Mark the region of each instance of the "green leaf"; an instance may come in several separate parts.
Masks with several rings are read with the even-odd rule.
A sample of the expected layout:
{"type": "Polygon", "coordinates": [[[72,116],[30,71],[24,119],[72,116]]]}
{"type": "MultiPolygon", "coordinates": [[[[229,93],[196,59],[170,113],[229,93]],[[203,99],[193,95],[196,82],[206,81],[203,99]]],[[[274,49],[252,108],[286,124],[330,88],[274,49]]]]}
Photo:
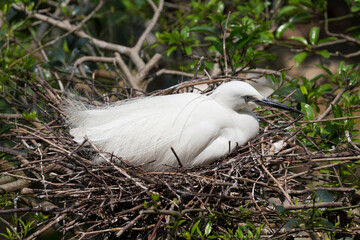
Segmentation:
{"type": "Polygon", "coordinates": [[[199,223],[200,225],[200,220],[198,220],[193,226],[191,229],[191,234],[193,234],[198,227],[199,223]]]}
{"type": "Polygon", "coordinates": [[[324,57],[325,58],[329,58],[330,57],[330,53],[325,49],[324,49],[320,51],[317,51],[316,54],[318,54],[324,57]]]}
{"type": "Polygon", "coordinates": [[[347,67],[346,66],[345,62],[344,61],[340,61],[338,68],[338,72],[337,70],[338,75],[342,74],[342,73],[346,72],[347,67]]]}
{"type": "Polygon", "coordinates": [[[276,38],[281,38],[287,29],[293,25],[290,23],[286,23],[281,25],[280,25],[277,30],[276,33],[276,38]]]}
{"type": "Polygon", "coordinates": [[[174,47],[170,47],[167,51],[167,56],[170,56],[172,52],[176,50],[177,48],[177,46],[172,46],[174,47]]]}
{"type": "Polygon", "coordinates": [[[285,210],[284,206],[282,205],[276,205],[274,206],[276,210],[279,214],[282,214],[285,210]]]}
{"type": "Polygon", "coordinates": [[[296,23],[306,19],[307,18],[312,17],[312,14],[307,12],[308,13],[300,13],[289,19],[289,22],[292,23],[296,23]]]}
{"type": "Polygon", "coordinates": [[[322,65],[318,64],[316,65],[314,66],[316,66],[323,69],[325,71],[326,71],[329,76],[333,76],[333,74],[329,69],[322,65]]]}
{"type": "Polygon", "coordinates": [[[182,39],[184,40],[189,38],[190,32],[189,34],[190,28],[187,26],[186,26],[181,30],[180,34],[182,39]]]}
{"type": "Polygon", "coordinates": [[[212,27],[208,26],[196,26],[198,27],[194,27],[190,28],[190,32],[201,32],[210,34],[217,35],[217,32],[212,27]]]}
{"type": "Polygon", "coordinates": [[[358,6],[352,6],[350,9],[352,13],[354,13],[360,11],[360,7],[358,6]]]}
{"type": "Polygon", "coordinates": [[[329,83],[325,84],[323,84],[320,86],[319,87],[317,90],[318,93],[322,95],[323,94],[327,92],[331,92],[332,91],[331,84],[329,83]]]}
{"type": "Polygon", "coordinates": [[[293,218],[291,219],[286,223],[285,227],[287,230],[291,230],[292,229],[296,226],[298,222],[298,218],[293,218]]]}
{"type": "Polygon", "coordinates": [[[307,121],[315,120],[314,119],[314,114],[313,110],[311,106],[303,102],[301,104],[301,111],[306,114],[305,115],[304,119],[307,121]]]}
{"type": "Polygon", "coordinates": [[[185,49],[186,54],[189,56],[192,54],[192,47],[190,46],[186,46],[185,49]]]}
{"type": "Polygon", "coordinates": [[[221,0],[219,3],[218,1],[217,10],[216,8],[217,13],[222,14],[223,14],[224,9],[225,7],[224,8],[224,4],[221,0]]]}
{"type": "Polygon", "coordinates": [[[50,53],[52,54],[50,54],[52,58],[52,62],[59,62],[63,64],[65,64],[65,52],[63,48],[56,48],[50,53]]]}
{"type": "Polygon", "coordinates": [[[309,54],[305,52],[301,52],[301,53],[296,54],[293,59],[295,59],[293,60],[297,63],[297,67],[298,66],[305,60],[308,55],[309,54]]]}
{"type": "Polygon", "coordinates": [[[296,90],[294,94],[291,97],[291,98],[296,100],[298,103],[305,102],[306,100],[305,96],[303,94],[297,87],[289,86],[285,86],[278,89],[274,92],[274,94],[286,97],[288,95],[295,90],[296,90]]]}
{"type": "MultiPolygon", "coordinates": [[[[335,226],[330,222],[326,219],[324,217],[321,221],[321,223],[322,223],[327,226],[331,228],[333,230],[335,230],[335,226]]],[[[348,239],[352,239],[354,238],[350,238],[348,239]]]]}
{"type": "Polygon", "coordinates": [[[211,232],[212,228],[212,222],[210,221],[206,224],[205,228],[205,232],[204,232],[207,237],[211,232]]]}
{"type": "Polygon", "coordinates": [[[306,46],[307,44],[308,46],[308,44],[307,40],[303,37],[299,36],[293,36],[289,37],[290,40],[294,40],[299,42],[306,46]]]}
{"type": "Polygon", "coordinates": [[[334,197],[329,191],[323,190],[320,190],[316,191],[316,201],[321,202],[319,201],[324,202],[334,202],[334,197]]]}
{"type": "Polygon", "coordinates": [[[278,14],[278,17],[282,17],[281,16],[290,14],[294,12],[297,8],[295,5],[290,5],[286,6],[282,8],[281,9],[278,14]]]}
{"type": "Polygon", "coordinates": [[[329,42],[334,41],[338,40],[337,39],[336,37],[328,37],[326,38],[320,39],[317,43],[318,45],[329,42]]]}
{"type": "Polygon", "coordinates": [[[320,28],[318,27],[313,27],[310,31],[309,37],[310,43],[314,45],[317,44],[319,37],[320,32],[320,28]]]}
{"type": "Polygon", "coordinates": [[[37,117],[37,113],[35,110],[29,113],[23,112],[22,114],[24,118],[28,121],[32,121],[37,117]]]}
{"type": "Polygon", "coordinates": [[[308,95],[308,92],[306,86],[302,85],[300,85],[300,91],[301,91],[303,95],[308,95]]]}

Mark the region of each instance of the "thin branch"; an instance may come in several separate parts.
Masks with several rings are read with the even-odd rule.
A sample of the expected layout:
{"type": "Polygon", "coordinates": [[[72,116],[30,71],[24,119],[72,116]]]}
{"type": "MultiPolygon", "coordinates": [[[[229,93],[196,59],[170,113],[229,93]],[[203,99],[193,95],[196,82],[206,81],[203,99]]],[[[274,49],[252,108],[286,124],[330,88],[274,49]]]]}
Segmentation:
{"type": "Polygon", "coordinates": [[[116,62],[125,75],[130,84],[131,87],[134,88],[139,89],[139,87],[135,81],[133,80],[134,78],[132,74],[131,74],[129,69],[126,65],[121,56],[118,52],[115,52],[115,58],[116,62]]]}
{"type": "MultiPolygon", "coordinates": [[[[95,13],[103,6],[103,0],[100,0],[98,4],[93,11],[82,20],[77,26],[71,27],[71,29],[64,34],[47,43],[40,47],[33,50],[19,59],[10,64],[14,65],[20,61],[25,57],[26,57],[30,54],[34,54],[33,53],[45,48],[56,43],[56,42],[77,31],[88,21],[92,18],[95,13]]],[[[15,5],[17,4],[12,4],[12,8],[13,7],[18,10],[24,11],[26,14],[31,15],[23,4],[21,6],[15,5]]],[[[44,16],[40,14],[36,13],[32,16],[44,16]]],[[[49,19],[54,19],[46,16],[45,17],[49,19]]],[[[47,22],[53,25],[58,25],[56,24],[52,24],[51,22],[47,22]]]]}
{"type": "Polygon", "coordinates": [[[157,8],[156,6],[152,0],[147,0],[147,1],[152,7],[154,11],[154,15],[150,22],[145,30],[139,38],[136,44],[133,48],[136,51],[140,51],[140,50],[145,39],[150,32],[154,27],[158,20],[160,16],[160,14],[163,8],[164,0],[160,0],[159,5],[157,8]]]}
{"type": "Polygon", "coordinates": [[[228,65],[227,60],[226,43],[226,37],[228,25],[229,18],[231,14],[231,11],[229,11],[228,14],[223,34],[223,52],[224,56],[225,70],[225,75],[227,78],[228,74],[228,65]]]}
{"type": "Polygon", "coordinates": [[[193,81],[194,80],[196,79],[200,68],[204,59],[204,56],[202,56],[199,60],[198,65],[197,63],[197,67],[195,73],[193,77],[193,81]]]}
{"type": "Polygon", "coordinates": [[[329,114],[332,109],[332,106],[336,104],[340,99],[347,89],[345,88],[347,87],[343,87],[341,90],[333,100],[329,106],[327,108],[317,119],[317,121],[321,120],[329,114]]]}
{"type": "Polygon", "coordinates": [[[111,165],[123,175],[134,182],[135,184],[145,190],[148,190],[148,188],[144,186],[139,182],[137,181],[132,177],[124,170],[116,165],[112,162],[102,153],[99,150],[86,136],[85,139],[86,140],[90,143],[91,147],[98,152],[99,156],[105,160],[105,161],[111,165]]]}
{"type": "Polygon", "coordinates": [[[119,238],[125,231],[131,227],[138,221],[145,216],[143,215],[145,214],[141,213],[131,221],[121,230],[116,234],[116,237],[119,238]]]}

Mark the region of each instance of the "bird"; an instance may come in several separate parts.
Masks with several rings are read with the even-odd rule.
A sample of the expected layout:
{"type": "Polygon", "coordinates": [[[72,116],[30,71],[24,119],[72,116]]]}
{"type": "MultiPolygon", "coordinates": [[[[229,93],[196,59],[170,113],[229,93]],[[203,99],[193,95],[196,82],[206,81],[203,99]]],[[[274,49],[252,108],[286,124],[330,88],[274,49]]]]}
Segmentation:
{"type": "MultiPolygon", "coordinates": [[[[148,171],[161,171],[175,169],[181,167],[191,167],[208,165],[234,151],[236,147],[244,145],[259,133],[259,121],[257,117],[252,111],[259,106],[269,106],[302,114],[299,110],[263,97],[256,89],[247,83],[240,81],[231,81],[222,84],[214,90],[208,94],[190,93],[182,93],[169,95],[145,97],[105,106],[92,107],[75,104],[66,108],[67,120],[70,127],[70,133],[78,144],[82,144],[85,138],[88,140],[102,152],[110,153],[148,171]]],[[[104,162],[103,158],[97,157],[93,159],[99,164],[104,162]]]]}

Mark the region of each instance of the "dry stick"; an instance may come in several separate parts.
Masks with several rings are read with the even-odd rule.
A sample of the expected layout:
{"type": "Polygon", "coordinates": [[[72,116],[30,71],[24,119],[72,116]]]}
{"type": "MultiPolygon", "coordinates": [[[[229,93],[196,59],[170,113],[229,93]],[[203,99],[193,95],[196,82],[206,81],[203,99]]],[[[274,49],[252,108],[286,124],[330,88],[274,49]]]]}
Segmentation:
{"type": "Polygon", "coordinates": [[[306,204],[302,204],[290,206],[284,206],[284,209],[287,210],[296,210],[303,209],[316,208],[333,207],[340,207],[344,205],[342,202],[327,202],[325,203],[318,203],[306,204]]]}
{"type": "Polygon", "coordinates": [[[315,191],[326,190],[324,191],[335,192],[349,192],[356,191],[356,189],[355,188],[339,187],[316,187],[311,189],[295,190],[289,190],[290,195],[291,194],[298,195],[302,194],[311,193],[315,191]]]}
{"type": "Polygon", "coordinates": [[[295,205],[294,204],[291,199],[289,195],[283,188],[280,183],[270,172],[261,161],[260,158],[256,158],[257,161],[264,170],[275,183],[276,183],[280,190],[291,205],[295,205]]]}
{"type": "Polygon", "coordinates": [[[312,123],[327,122],[332,121],[347,120],[356,119],[360,119],[360,116],[349,116],[347,117],[332,118],[317,120],[301,121],[297,122],[300,123],[312,123]]]}
{"type": "MultiPolygon", "coordinates": [[[[261,166],[264,170],[270,177],[278,186],[280,190],[284,195],[285,197],[288,201],[290,205],[294,205],[294,204],[291,199],[289,195],[284,189],[281,185],[277,180],[270,172],[265,166],[260,159],[263,156],[264,152],[263,147],[263,143],[261,144],[262,148],[262,156],[260,158],[256,158],[257,161],[261,166]]],[[[263,136],[261,139],[262,143],[264,140],[263,136]]]]}
{"type": "Polygon", "coordinates": [[[141,213],[131,221],[121,230],[116,234],[116,237],[119,238],[125,231],[131,227],[139,220],[143,217],[145,216],[143,215],[145,214],[141,213]]]}
{"type": "Polygon", "coordinates": [[[207,80],[209,79],[201,80],[192,80],[177,84],[166,89],[160,90],[150,95],[155,96],[164,94],[168,94],[173,92],[176,90],[184,88],[192,87],[196,85],[202,84],[221,83],[225,82],[227,78],[223,77],[216,77],[218,78],[207,80]]]}
{"type": "MultiPolygon", "coordinates": [[[[291,67],[289,68],[285,68],[278,70],[274,70],[258,68],[245,70],[242,70],[242,72],[247,73],[259,73],[263,75],[272,74],[279,76],[281,76],[281,72],[284,71],[290,70],[293,68],[291,67]]],[[[293,78],[286,74],[285,79],[290,81],[293,78]]]]}
{"type": "Polygon", "coordinates": [[[25,117],[21,114],[12,114],[0,113],[0,119],[7,119],[5,120],[14,119],[25,119],[25,117]]]}
{"type": "Polygon", "coordinates": [[[198,65],[197,63],[197,67],[195,73],[193,77],[193,81],[194,80],[197,78],[198,72],[201,66],[204,59],[204,56],[202,56],[199,60],[198,65]]]}
{"type": "Polygon", "coordinates": [[[346,138],[349,144],[350,143],[354,148],[355,149],[360,153],[360,148],[352,142],[348,129],[347,131],[346,129],[345,134],[346,138]]]}
{"type": "Polygon", "coordinates": [[[170,148],[174,155],[176,159],[177,160],[180,167],[181,168],[183,168],[183,166],[178,156],[173,148],[174,147],[170,147],[170,148]]]}
{"type": "MultiPolygon", "coordinates": [[[[128,81],[131,81],[132,77],[133,77],[129,69],[126,65],[121,56],[118,52],[115,52],[115,58],[116,62],[119,66],[125,75],[128,81]]],[[[130,82],[131,87],[136,88],[138,88],[139,87],[135,84],[137,83],[130,82]]]]}
{"type": "Polygon", "coordinates": [[[324,169],[335,166],[351,162],[351,161],[346,160],[348,161],[337,162],[339,163],[334,163],[318,167],[312,169],[307,171],[305,171],[298,173],[292,175],[288,177],[289,180],[306,174],[312,171],[314,171],[324,169]]]}
{"type": "Polygon", "coordinates": [[[208,73],[206,69],[203,69],[203,70],[210,81],[212,78],[209,73],[208,73]]]}
{"type": "MultiPolygon", "coordinates": [[[[333,166],[332,168],[335,174],[337,179],[340,186],[341,187],[343,188],[343,185],[337,171],[335,167],[333,166]]],[[[345,198],[348,204],[351,205],[351,203],[347,195],[345,194],[344,193],[345,197],[345,198]]]]}
{"type": "Polygon", "coordinates": [[[13,225],[4,219],[5,218],[0,217],[0,222],[1,222],[7,226],[7,228],[11,230],[16,237],[15,233],[16,235],[18,231],[15,229],[13,225]]]}
{"type": "Polygon", "coordinates": [[[153,8],[154,14],[153,18],[150,21],[147,25],[147,27],[140,37],[139,38],[136,44],[133,48],[136,51],[134,52],[139,52],[142,46],[145,39],[152,29],[153,29],[157,22],[160,16],[160,14],[163,8],[164,2],[164,0],[160,0],[159,2],[159,6],[157,7],[152,0],[147,0],[147,1],[151,6],[153,8]]]}
{"type": "Polygon", "coordinates": [[[0,214],[7,214],[23,212],[39,212],[48,213],[61,212],[61,213],[73,211],[73,209],[69,208],[60,208],[42,207],[30,208],[26,207],[28,208],[20,208],[10,209],[0,210],[0,214]]]}
{"type": "Polygon", "coordinates": [[[50,222],[45,226],[41,228],[37,231],[31,235],[27,238],[26,239],[26,240],[30,240],[34,239],[43,232],[45,231],[54,225],[62,220],[66,217],[66,214],[65,213],[61,215],[60,216],[55,218],[54,220],[50,222]]]}
{"type": "Polygon", "coordinates": [[[334,105],[339,101],[341,97],[347,89],[344,87],[337,95],[333,100],[326,110],[325,110],[323,114],[320,115],[317,119],[317,120],[321,120],[328,115],[332,108],[332,105],[334,105]]]}
{"type": "Polygon", "coordinates": [[[194,74],[190,73],[186,73],[181,71],[173,70],[163,69],[158,70],[155,74],[155,76],[160,76],[164,74],[174,75],[178,75],[186,77],[190,77],[193,78],[194,74]]]}
{"type": "Polygon", "coordinates": [[[159,220],[156,225],[151,235],[148,239],[148,240],[152,240],[154,237],[157,230],[160,225],[160,224],[165,216],[166,215],[161,215],[159,220]]]}
{"type": "Polygon", "coordinates": [[[110,57],[94,56],[85,56],[78,59],[74,62],[72,71],[70,75],[70,77],[65,89],[67,89],[73,77],[78,66],[80,66],[82,63],[91,61],[95,62],[99,62],[112,63],[114,62],[114,57],[110,57]]]}
{"type": "Polygon", "coordinates": [[[329,35],[335,37],[337,37],[345,39],[350,42],[357,44],[355,45],[360,45],[360,41],[355,38],[351,37],[350,36],[339,33],[332,33],[329,31],[328,24],[328,14],[326,8],[324,12],[325,24],[325,32],[329,35]]]}
{"type": "Polygon", "coordinates": [[[28,155],[27,153],[18,151],[16,150],[10,149],[3,147],[0,146],[0,152],[1,152],[11,155],[16,156],[21,155],[19,156],[27,157],[28,155]]]}
{"type": "Polygon", "coordinates": [[[225,25],[223,36],[223,50],[225,66],[225,76],[228,77],[228,66],[227,62],[226,45],[226,36],[228,24],[229,19],[231,12],[230,10],[228,13],[227,19],[225,25]]]}
{"type": "Polygon", "coordinates": [[[281,101],[279,102],[283,103],[294,94],[297,90],[296,88],[295,90],[294,90],[289,94],[281,101]]]}
{"type": "MultiPolygon", "coordinates": [[[[124,227],[117,227],[119,228],[115,228],[99,230],[88,232],[81,232],[81,238],[80,236],[79,240],[84,238],[87,235],[97,234],[101,233],[112,232],[116,232],[120,231],[124,229],[124,227]]],[[[145,227],[137,228],[132,228],[132,230],[143,230],[155,227],[155,224],[152,224],[145,227]]]]}
{"type": "Polygon", "coordinates": [[[86,139],[89,143],[99,155],[102,158],[108,163],[111,165],[122,174],[126,177],[133,181],[134,183],[143,189],[147,191],[148,189],[148,188],[144,186],[133,178],[125,171],[116,165],[112,162],[98,150],[96,146],[86,137],[85,136],[85,141],[86,139]]]}
{"type": "MultiPolygon", "coordinates": [[[[272,234],[273,232],[274,234],[274,232],[270,224],[264,214],[262,210],[261,212],[261,209],[257,203],[254,196],[254,192],[256,184],[254,182],[253,187],[251,193],[251,198],[256,208],[260,213],[263,218],[268,226],[272,234]]],[[[257,180],[261,177],[262,176],[260,176],[257,180]]]]}

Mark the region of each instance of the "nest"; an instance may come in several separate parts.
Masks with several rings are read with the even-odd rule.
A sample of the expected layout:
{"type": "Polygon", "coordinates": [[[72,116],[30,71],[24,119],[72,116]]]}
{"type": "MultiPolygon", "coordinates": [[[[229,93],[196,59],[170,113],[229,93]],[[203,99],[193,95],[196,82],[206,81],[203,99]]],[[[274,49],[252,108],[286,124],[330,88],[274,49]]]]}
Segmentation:
{"type": "MultiPolygon", "coordinates": [[[[61,93],[39,78],[33,82],[23,81],[5,99],[17,110],[25,105],[12,96],[25,96],[27,103],[36,108],[37,116],[33,117],[20,114],[8,114],[3,116],[3,122],[13,126],[10,132],[3,135],[2,140],[11,141],[13,145],[0,148],[7,155],[1,162],[0,192],[15,203],[0,210],[1,214],[40,214],[47,217],[36,221],[36,227],[26,239],[33,239],[52,228],[68,239],[111,239],[115,237],[126,239],[185,239],[206,237],[221,238],[231,238],[254,235],[260,238],[281,238],[303,236],[316,236],[321,239],[324,233],[333,232],[337,237],[354,236],[359,233],[359,213],[349,214],[349,209],[353,209],[358,195],[350,182],[343,182],[339,172],[339,168],[348,168],[359,162],[359,149],[349,137],[343,142],[334,144],[331,150],[318,149],[318,143],[326,140],[308,135],[301,129],[308,124],[321,124],[326,121],[302,121],[280,111],[256,111],[262,122],[259,135],[244,146],[239,147],[236,151],[208,166],[189,169],[180,168],[167,172],[147,172],[124,161],[112,161],[117,157],[107,153],[100,153],[92,146],[79,146],[72,139],[68,132],[61,109],[62,103],[61,93]],[[103,154],[110,160],[107,164],[97,165],[90,160],[94,154],[103,154]]],[[[222,80],[184,83],[154,94],[166,94],[193,90],[199,82],[211,85],[222,80]]],[[[123,91],[128,95],[134,91],[123,91]]]]}

